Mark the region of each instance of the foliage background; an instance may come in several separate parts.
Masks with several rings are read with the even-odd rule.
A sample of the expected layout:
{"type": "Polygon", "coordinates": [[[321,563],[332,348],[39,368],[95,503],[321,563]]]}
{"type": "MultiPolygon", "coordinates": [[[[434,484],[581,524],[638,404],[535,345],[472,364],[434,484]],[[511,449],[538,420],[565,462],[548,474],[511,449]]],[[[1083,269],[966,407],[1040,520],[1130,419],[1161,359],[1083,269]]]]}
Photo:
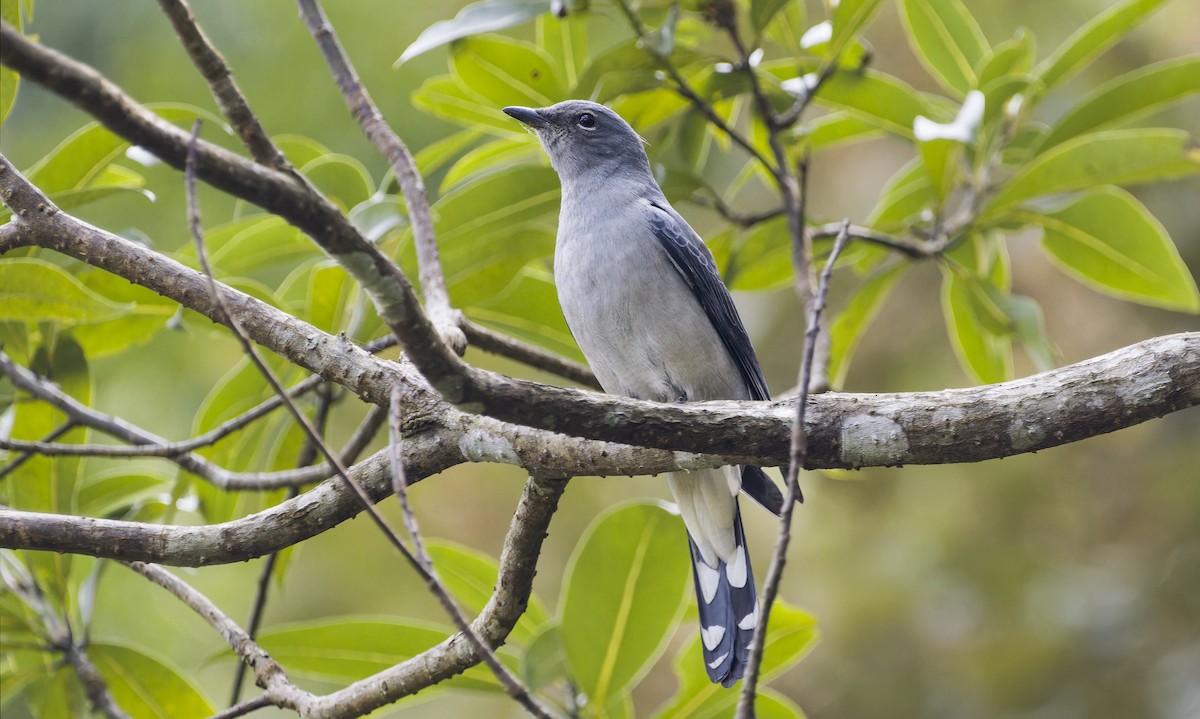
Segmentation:
{"type": "MultiPolygon", "coordinates": [[[[977,465],[905,468],[802,478],[806,495],[782,596],[818,615],[823,637],[813,654],[777,684],[813,717],[885,716],[1066,717],[1105,716],[1188,717],[1200,707],[1200,493],[1194,474],[1200,463],[1200,415],[1194,409],[1116,434],[1045,452],[977,465]]],[[[387,168],[352,123],[291,3],[196,2],[195,10],[270,132],[304,134],[363,161],[377,180],[387,168]]],[[[185,102],[212,109],[212,99],[160,14],[144,1],[39,2],[32,33],[106,73],[139,100],[185,102]]],[[[347,613],[415,616],[442,621],[438,608],[369,523],[359,519],[306,543],[269,606],[268,625],[347,613]]],[[[92,363],[96,405],[171,437],[186,437],[205,394],[240,358],[228,333],[192,328],[189,334],[161,331],[142,351],[92,363]]],[[[447,71],[444,47],[392,69],[393,60],[429,23],[450,17],[461,3],[359,2],[330,4],[328,11],[362,76],[393,125],[415,151],[448,133],[447,125],[414,109],[409,96],[427,77],[447,71]]],[[[969,385],[949,346],[940,312],[936,269],[928,263],[908,273],[861,344],[845,388],[854,391],[904,391],[969,385]]],[[[1011,244],[1016,292],[1037,298],[1066,364],[1153,336],[1197,328],[1195,317],[1120,302],[1071,282],[1043,260],[1032,237],[1011,244]]],[[[231,667],[196,649],[214,645],[208,628],[166,594],[147,593],[139,576],[110,571],[96,603],[95,633],[149,648],[199,677],[206,695],[223,701],[231,667]]],[[[424,532],[496,554],[524,476],[516,467],[462,466],[419,486],[415,497],[424,532]]],[[[865,217],[885,180],[911,155],[899,141],[881,139],[815,155],[809,208],[821,217],[865,217]]],[[[627,497],[667,496],[660,479],[577,479],[567,491],[540,565],[536,591],[554,607],[569,555],[592,516],[627,497]]],[[[1190,2],[1168,5],[1067,87],[1065,103],[1121,72],[1195,51],[1200,35],[1190,2]]],[[[157,202],[124,196],[77,210],[84,219],[118,231],[138,230],[168,250],[186,244],[181,177],[160,165],[144,169],[157,202]]],[[[773,390],[793,385],[802,333],[793,292],[786,290],[737,296],[773,390]]],[[[1041,55],[1107,4],[1096,0],[973,2],[967,2],[992,43],[1008,37],[1022,24],[1037,33],[1041,55]]],[[[0,149],[19,167],[29,167],[89,118],[26,83],[0,138],[0,149]]],[[[1194,277],[1200,265],[1200,180],[1133,189],[1172,235],[1194,277]]],[[[908,47],[894,4],[886,3],[868,30],[877,65],[920,89],[935,89],[908,47]]],[[[245,616],[259,565],[249,564],[184,571],[186,577],[236,618],[245,616]]],[[[424,704],[411,700],[381,716],[518,715],[518,708],[503,698],[463,694],[424,704]]],[[[670,696],[675,678],[664,660],[633,697],[639,707],[652,708],[670,696]]],[[[764,572],[775,523],[749,509],[751,552],[764,572]]],[[[1195,98],[1166,110],[1156,123],[1200,132],[1200,106],[1195,98]]],[[[621,16],[604,7],[593,48],[628,34],[621,16]]],[[[207,220],[233,212],[229,199],[201,190],[207,220]]],[[[694,207],[680,208],[703,235],[717,217],[694,207]]],[[[1018,357],[1017,375],[1033,370],[1018,357]]]]}

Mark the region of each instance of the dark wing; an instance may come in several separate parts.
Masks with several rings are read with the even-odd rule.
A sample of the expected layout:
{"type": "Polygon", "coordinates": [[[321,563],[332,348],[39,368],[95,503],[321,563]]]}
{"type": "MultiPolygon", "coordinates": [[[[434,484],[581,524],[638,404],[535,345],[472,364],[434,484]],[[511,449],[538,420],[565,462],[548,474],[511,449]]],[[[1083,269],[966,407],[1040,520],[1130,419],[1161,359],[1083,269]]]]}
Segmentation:
{"type": "Polygon", "coordinates": [[[667,253],[675,267],[693,292],[737,367],[753,400],[770,400],[768,388],[746,331],[730,295],[721,279],[711,254],[692,228],[669,205],[651,200],[650,225],[653,232],[667,253]]]}

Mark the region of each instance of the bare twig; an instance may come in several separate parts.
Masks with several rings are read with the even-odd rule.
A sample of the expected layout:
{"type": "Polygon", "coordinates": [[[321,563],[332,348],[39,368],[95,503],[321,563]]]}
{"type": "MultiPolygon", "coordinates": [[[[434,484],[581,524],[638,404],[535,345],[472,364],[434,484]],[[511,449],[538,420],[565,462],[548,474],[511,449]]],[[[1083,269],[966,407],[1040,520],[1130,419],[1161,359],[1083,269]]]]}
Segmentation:
{"type": "Polygon", "coordinates": [[[318,0],[298,0],[300,14],[321,51],[340,90],[354,118],[378,151],[386,157],[396,176],[407,206],[417,254],[421,286],[426,302],[426,311],[441,337],[460,355],[465,351],[467,339],[460,327],[460,314],[452,308],[443,273],[427,194],[413,157],[407,147],[391,128],[363,85],[339,41],[318,0]]]}
{"type": "Polygon", "coordinates": [[[244,96],[234,80],[230,69],[223,58],[200,28],[190,8],[184,0],[159,0],[160,6],[170,22],[193,63],[207,82],[222,113],[228,120],[253,158],[259,163],[286,172],[292,172],[293,168],[283,154],[270,140],[257,117],[251,110],[244,96]]]}
{"type": "Polygon", "coordinates": [[[429,591],[434,595],[460,632],[470,640],[479,656],[496,677],[503,689],[531,715],[545,719],[551,719],[550,715],[535,701],[527,688],[499,660],[492,648],[474,629],[441,580],[426,549],[417,520],[408,498],[408,482],[405,474],[402,449],[401,412],[402,391],[398,387],[393,390],[389,413],[393,489],[399,500],[405,525],[413,545],[413,552],[429,591]]]}
{"type": "Polygon", "coordinates": [[[845,220],[822,273],[805,335],[804,351],[799,378],[799,393],[790,441],[790,453],[785,482],[785,501],[780,517],[780,529],[763,589],[760,620],[755,630],[737,711],[738,719],[752,719],[755,715],[754,705],[759,674],[771,610],[777,595],[785,564],[791,532],[791,519],[797,500],[801,498],[798,480],[799,470],[805,466],[808,446],[808,435],[805,423],[814,354],[820,329],[820,321],[834,264],[849,236],[849,221],[845,220]]]}
{"type": "MultiPolygon", "coordinates": [[[[271,697],[266,694],[260,694],[257,697],[238,703],[212,715],[209,719],[234,719],[248,714],[262,708],[272,705],[271,697]]],[[[245,665],[239,662],[239,666],[245,666],[245,665]]]]}
{"type": "Polygon", "coordinates": [[[602,389],[591,370],[585,365],[567,359],[559,355],[525,343],[464,319],[462,327],[471,346],[501,356],[518,361],[531,367],[549,372],[578,383],[586,387],[598,390],[602,389]]]}
{"type": "MultiPolygon", "coordinates": [[[[0,440],[0,449],[15,449],[21,452],[16,458],[0,469],[0,479],[2,479],[39,453],[33,448],[23,449],[12,446],[6,446],[8,440],[0,440]]],[[[68,432],[76,426],[75,422],[67,420],[42,438],[37,444],[47,445],[68,432]]]]}

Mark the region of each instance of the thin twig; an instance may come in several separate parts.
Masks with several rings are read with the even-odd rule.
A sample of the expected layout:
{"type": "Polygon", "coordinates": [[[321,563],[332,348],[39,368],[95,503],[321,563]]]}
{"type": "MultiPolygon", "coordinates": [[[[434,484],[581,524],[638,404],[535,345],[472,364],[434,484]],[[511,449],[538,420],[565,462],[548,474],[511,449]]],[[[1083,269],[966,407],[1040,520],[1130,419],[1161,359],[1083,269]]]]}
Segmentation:
{"type": "MultiPolygon", "coordinates": [[[[270,695],[260,693],[257,697],[238,703],[212,715],[209,719],[234,719],[248,714],[262,708],[273,705],[270,695]]],[[[239,663],[239,667],[246,665],[239,663]]]]}
{"type": "Polygon", "coordinates": [[[487,352],[512,359],[534,368],[549,372],[596,390],[602,389],[591,370],[585,365],[572,361],[561,356],[494,331],[465,319],[461,326],[471,346],[487,352]]]}
{"type": "Polygon", "coordinates": [[[418,522],[408,498],[408,484],[404,468],[402,443],[401,418],[402,388],[396,387],[392,391],[389,416],[393,489],[399,500],[405,525],[413,544],[413,551],[429,590],[443,607],[459,631],[470,640],[479,656],[494,674],[506,692],[532,715],[544,719],[552,719],[550,715],[537,703],[522,682],[501,663],[490,645],[477,633],[440,578],[423,541],[418,522]]]}
{"type": "Polygon", "coordinates": [[[742,213],[735,210],[713,189],[705,186],[706,193],[695,192],[690,198],[690,202],[714,209],[726,221],[744,228],[752,227],[785,214],[785,209],[780,207],[757,213],[742,213]]]}
{"type": "Polygon", "coordinates": [[[361,81],[339,41],[318,0],[298,0],[300,15],[320,49],[339,89],[355,120],[378,151],[386,157],[395,174],[406,203],[418,259],[419,277],[428,315],[441,338],[460,355],[465,351],[467,339],[460,327],[461,315],[452,307],[441,264],[427,193],[413,157],[408,148],[388,124],[361,81]]]}
{"type": "Polygon", "coordinates": [[[785,483],[785,501],[780,517],[780,529],[763,589],[760,620],[755,630],[737,711],[738,719],[752,719],[755,715],[754,703],[767,630],[772,607],[778,593],[791,534],[791,518],[797,501],[801,496],[798,481],[798,475],[806,460],[808,439],[805,423],[814,354],[820,329],[820,322],[834,265],[849,237],[849,219],[843,221],[843,229],[836,239],[829,258],[820,277],[818,288],[805,335],[804,350],[799,379],[799,393],[790,442],[790,454],[785,483]]]}
{"type": "MultiPolygon", "coordinates": [[[[32,449],[21,449],[17,447],[5,446],[8,440],[0,440],[0,449],[16,449],[21,452],[16,458],[0,469],[0,478],[1,480],[40,452],[32,449]]],[[[75,427],[76,423],[68,419],[41,439],[38,444],[48,444],[65,434],[75,427]]]]}
{"type": "Polygon", "coordinates": [[[184,0],[159,0],[160,7],[166,15],[193,63],[207,82],[222,113],[228,120],[253,158],[261,164],[286,172],[292,172],[293,168],[283,154],[270,140],[257,117],[251,110],[243,94],[234,80],[230,69],[223,58],[200,28],[190,8],[184,0]]]}

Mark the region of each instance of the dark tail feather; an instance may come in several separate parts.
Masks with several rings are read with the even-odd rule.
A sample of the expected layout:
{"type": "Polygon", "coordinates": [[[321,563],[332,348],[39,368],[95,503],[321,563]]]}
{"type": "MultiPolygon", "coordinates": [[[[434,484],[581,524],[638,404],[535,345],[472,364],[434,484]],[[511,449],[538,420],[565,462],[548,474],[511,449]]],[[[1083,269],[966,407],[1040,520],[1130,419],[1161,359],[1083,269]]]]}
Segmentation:
{"type": "Polygon", "coordinates": [[[737,550],[742,554],[732,569],[722,560],[714,570],[705,563],[694,541],[689,537],[693,568],[693,575],[699,610],[703,658],[710,681],[729,687],[742,678],[748,657],[750,644],[758,619],[758,600],[745,543],[740,513],[735,516],[734,528],[737,550]],[[730,574],[735,582],[740,580],[740,586],[733,585],[730,574]]]}
{"type": "MultiPolygon", "coordinates": [[[[746,465],[742,467],[742,491],[758,504],[778,517],[782,511],[784,499],[783,494],[774,482],[758,467],[746,465]]],[[[802,503],[804,497],[800,496],[798,500],[802,503]]]]}

